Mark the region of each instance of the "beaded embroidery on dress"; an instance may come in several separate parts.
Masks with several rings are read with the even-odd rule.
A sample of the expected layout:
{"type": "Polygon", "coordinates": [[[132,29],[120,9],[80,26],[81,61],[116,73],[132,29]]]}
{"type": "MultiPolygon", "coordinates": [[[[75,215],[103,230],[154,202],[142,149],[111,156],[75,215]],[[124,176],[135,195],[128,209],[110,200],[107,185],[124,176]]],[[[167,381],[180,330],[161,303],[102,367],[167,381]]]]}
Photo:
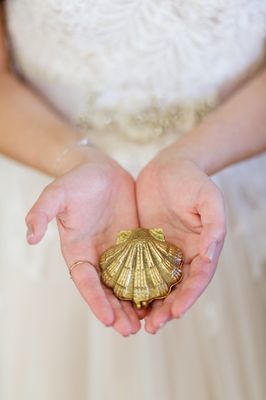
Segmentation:
{"type": "Polygon", "coordinates": [[[207,1],[193,0],[140,0],[68,1],[57,1],[25,0],[8,3],[9,25],[15,57],[22,74],[35,84],[62,111],[88,130],[106,131],[121,134],[133,140],[146,141],[154,139],[170,129],[187,131],[216,104],[218,92],[225,82],[231,82],[246,74],[252,64],[259,61],[264,47],[266,11],[265,2],[243,0],[207,1]]]}

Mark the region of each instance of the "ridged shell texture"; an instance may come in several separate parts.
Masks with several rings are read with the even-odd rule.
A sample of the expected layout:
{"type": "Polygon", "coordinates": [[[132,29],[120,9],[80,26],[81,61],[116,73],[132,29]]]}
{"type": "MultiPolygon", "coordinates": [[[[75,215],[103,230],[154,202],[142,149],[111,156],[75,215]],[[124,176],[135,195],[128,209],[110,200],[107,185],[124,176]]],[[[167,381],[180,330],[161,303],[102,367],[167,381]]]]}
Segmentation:
{"type": "Polygon", "coordinates": [[[122,231],[118,233],[116,244],[105,251],[100,258],[101,276],[102,280],[108,287],[112,288],[116,296],[120,299],[133,301],[137,308],[145,307],[153,300],[166,297],[170,292],[172,287],[182,280],[182,274],[183,256],[181,250],[172,244],[165,241],[164,235],[162,229],[140,229],[122,231]]]}

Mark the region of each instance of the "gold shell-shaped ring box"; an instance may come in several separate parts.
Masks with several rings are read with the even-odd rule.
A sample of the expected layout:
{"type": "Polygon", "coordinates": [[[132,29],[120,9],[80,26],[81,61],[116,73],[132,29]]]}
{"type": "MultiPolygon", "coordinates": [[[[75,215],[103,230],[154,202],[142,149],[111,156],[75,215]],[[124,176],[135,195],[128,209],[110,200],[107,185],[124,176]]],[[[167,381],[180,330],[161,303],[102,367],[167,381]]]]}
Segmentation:
{"type": "Polygon", "coordinates": [[[111,288],[117,297],[122,300],[128,300],[133,302],[137,308],[147,307],[149,303],[156,299],[161,299],[166,297],[170,292],[173,286],[179,283],[183,276],[182,268],[183,264],[183,255],[180,249],[174,245],[166,242],[162,229],[149,229],[139,228],[139,229],[120,231],[117,236],[116,244],[105,251],[100,258],[101,278],[105,285],[111,288]]]}

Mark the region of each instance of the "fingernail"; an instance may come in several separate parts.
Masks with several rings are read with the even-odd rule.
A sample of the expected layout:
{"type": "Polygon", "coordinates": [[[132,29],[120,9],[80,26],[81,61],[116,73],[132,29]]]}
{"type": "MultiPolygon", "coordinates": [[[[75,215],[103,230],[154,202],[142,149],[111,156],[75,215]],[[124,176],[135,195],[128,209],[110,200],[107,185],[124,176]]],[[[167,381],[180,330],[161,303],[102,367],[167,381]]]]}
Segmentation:
{"type": "Polygon", "coordinates": [[[157,331],[153,329],[145,327],[146,332],[152,335],[156,334],[157,331]]]}
{"type": "Polygon", "coordinates": [[[212,261],[215,253],[216,247],[216,242],[212,242],[208,248],[207,253],[207,257],[208,257],[210,261],[212,261]]]}
{"type": "Polygon", "coordinates": [[[28,225],[27,227],[27,231],[26,235],[27,239],[29,239],[33,237],[33,230],[31,225],[28,225]]]}

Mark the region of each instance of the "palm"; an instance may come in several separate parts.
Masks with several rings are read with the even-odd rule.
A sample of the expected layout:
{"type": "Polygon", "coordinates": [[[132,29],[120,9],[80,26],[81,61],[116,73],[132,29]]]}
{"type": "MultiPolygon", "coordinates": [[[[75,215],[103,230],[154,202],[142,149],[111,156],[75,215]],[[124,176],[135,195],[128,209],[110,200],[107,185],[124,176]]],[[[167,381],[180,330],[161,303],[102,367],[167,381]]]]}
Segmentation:
{"type": "Polygon", "coordinates": [[[146,319],[146,329],[150,332],[154,332],[165,322],[184,313],[197,299],[210,281],[215,271],[219,254],[222,247],[224,233],[223,214],[223,209],[219,191],[209,178],[190,162],[161,162],[159,157],[151,162],[142,172],[137,181],[137,196],[140,222],[143,227],[162,227],[165,233],[166,240],[180,247],[184,254],[185,259],[184,272],[184,278],[181,284],[177,285],[166,299],[153,302],[149,313],[146,319]],[[212,262],[205,256],[207,244],[213,240],[217,243],[216,252],[212,262]],[[209,207],[210,199],[215,203],[215,207],[209,207]],[[217,211],[217,215],[213,215],[213,208],[217,211]],[[220,226],[221,231],[217,232],[217,225],[220,226]]]}
{"type": "Polygon", "coordinates": [[[81,166],[80,171],[74,170],[72,175],[76,177],[71,183],[71,174],[63,178],[68,181],[66,186],[63,185],[65,200],[68,206],[64,212],[58,214],[58,223],[62,244],[62,248],[64,255],[68,261],[72,258],[79,259],[87,255],[92,262],[97,264],[100,254],[108,247],[114,244],[115,237],[118,231],[127,227],[133,228],[138,226],[137,212],[134,197],[134,182],[130,175],[121,169],[117,168],[110,171],[102,171],[98,168],[94,170],[91,166],[81,166]],[[82,181],[84,174],[86,177],[86,183],[82,185],[78,175],[80,174],[82,181]]]}
{"type": "Polygon", "coordinates": [[[120,230],[138,227],[134,182],[130,175],[117,165],[109,164],[92,165],[88,163],[76,168],[48,186],[42,194],[28,215],[27,222],[35,225],[35,238],[33,242],[38,242],[45,232],[47,223],[42,226],[40,210],[44,209],[48,220],[56,216],[60,236],[62,252],[68,266],[79,260],[89,261],[96,269],[85,263],[76,268],[72,273],[73,279],[81,294],[99,320],[108,325],[113,325],[116,330],[124,335],[136,332],[140,327],[139,317],[132,305],[128,302],[120,302],[114,295],[112,291],[101,284],[99,277],[99,257],[103,251],[114,243],[117,234],[120,230]]]}

